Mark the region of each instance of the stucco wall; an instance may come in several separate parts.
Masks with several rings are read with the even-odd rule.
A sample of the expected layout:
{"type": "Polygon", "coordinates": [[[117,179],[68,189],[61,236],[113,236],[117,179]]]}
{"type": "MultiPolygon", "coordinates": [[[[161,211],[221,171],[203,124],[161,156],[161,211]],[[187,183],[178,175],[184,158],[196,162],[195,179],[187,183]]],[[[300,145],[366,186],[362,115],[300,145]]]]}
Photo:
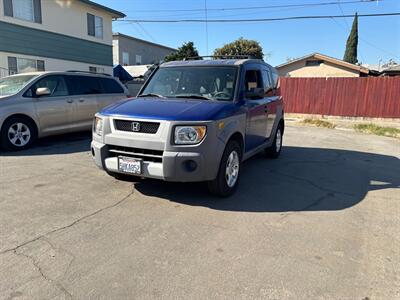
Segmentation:
{"type": "Polygon", "coordinates": [[[0,52],[0,68],[8,69],[8,61],[7,56],[16,56],[21,58],[25,58],[39,60],[45,60],[45,71],[65,71],[70,70],[89,71],[89,66],[98,67],[104,68],[105,73],[112,74],[112,67],[108,66],[92,64],[83,63],[72,61],[63,60],[47,58],[46,57],[22,55],[13,53],[0,52]]]}
{"type": "MultiPolygon", "coordinates": [[[[119,41],[115,39],[112,41],[112,45],[113,49],[112,47],[113,57],[113,64],[115,65],[120,64],[119,59],[119,41]]],[[[121,59],[121,63],[122,65],[122,61],[121,59]]]]}
{"type": "Polygon", "coordinates": [[[96,42],[103,43],[111,46],[112,42],[112,16],[103,11],[95,9],[76,0],[41,0],[42,12],[42,24],[21,20],[11,17],[4,16],[4,7],[3,0],[0,0],[0,20],[6,22],[34,28],[67,35],[96,42]],[[103,39],[89,36],[87,30],[87,13],[99,16],[103,18],[103,39]]]}
{"type": "Polygon", "coordinates": [[[277,68],[279,75],[285,77],[289,75],[289,77],[359,77],[359,72],[354,70],[349,69],[326,62],[321,63],[319,66],[305,66],[306,60],[302,60],[279,68],[277,68]]]}
{"type": "Polygon", "coordinates": [[[121,36],[114,36],[114,40],[118,40],[118,47],[114,47],[113,50],[117,54],[114,54],[116,58],[118,55],[118,63],[122,65],[123,64],[122,57],[122,52],[129,52],[129,65],[136,65],[136,55],[141,55],[142,59],[141,64],[151,64],[157,61],[163,60],[165,56],[175,51],[174,50],[160,46],[149,43],[144,42],[137,40],[131,39],[121,36]]]}

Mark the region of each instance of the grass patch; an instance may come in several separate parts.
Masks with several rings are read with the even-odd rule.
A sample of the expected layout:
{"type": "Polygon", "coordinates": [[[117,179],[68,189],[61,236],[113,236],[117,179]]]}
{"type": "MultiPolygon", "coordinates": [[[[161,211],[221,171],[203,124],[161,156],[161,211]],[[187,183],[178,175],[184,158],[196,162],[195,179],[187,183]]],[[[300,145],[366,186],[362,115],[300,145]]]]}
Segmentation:
{"type": "Polygon", "coordinates": [[[319,127],[323,127],[332,129],[336,127],[336,125],[330,122],[324,120],[312,118],[307,118],[302,121],[303,124],[307,124],[312,125],[319,127]]]}
{"type": "Polygon", "coordinates": [[[395,128],[391,127],[385,127],[379,126],[371,123],[369,124],[357,124],[352,127],[357,131],[372,134],[383,136],[396,137],[400,137],[400,129],[395,128]]]}

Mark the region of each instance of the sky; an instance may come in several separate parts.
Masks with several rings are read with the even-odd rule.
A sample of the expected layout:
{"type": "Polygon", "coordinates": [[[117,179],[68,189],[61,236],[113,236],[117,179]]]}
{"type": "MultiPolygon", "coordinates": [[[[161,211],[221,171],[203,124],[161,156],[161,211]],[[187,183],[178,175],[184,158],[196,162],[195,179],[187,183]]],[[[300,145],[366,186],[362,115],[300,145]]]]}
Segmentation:
{"type": "MultiPolygon", "coordinates": [[[[293,20],[256,23],[208,23],[208,36],[205,23],[155,23],[113,22],[113,31],[122,33],[175,48],[181,46],[183,42],[193,41],[200,55],[211,55],[215,49],[240,37],[257,40],[263,48],[266,61],[275,66],[286,62],[288,58],[295,58],[316,52],[342,59],[344,54],[346,42],[353,20],[352,18],[341,19],[293,20]]],[[[350,0],[205,0],[93,0],[98,3],[120,11],[127,15],[126,19],[132,20],[177,19],[205,19],[205,4],[207,8],[207,19],[244,19],[285,17],[292,16],[329,15],[385,13],[400,12],[400,0],[390,0],[368,1],[361,3],[346,3],[350,0]],[[336,4],[319,6],[248,9],[250,7],[303,4],[330,3],[340,1],[341,5],[336,4]],[[217,8],[243,8],[235,10],[212,10],[217,8]],[[192,10],[196,11],[177,11],[175,10],[192,10]]],[[[377,65],[392,59],[400,63],[400,16],[390,16],[388,17],[375,17],[359,18],[359,30],[358,61],[364,64],[373,64],[377,65]]]]}

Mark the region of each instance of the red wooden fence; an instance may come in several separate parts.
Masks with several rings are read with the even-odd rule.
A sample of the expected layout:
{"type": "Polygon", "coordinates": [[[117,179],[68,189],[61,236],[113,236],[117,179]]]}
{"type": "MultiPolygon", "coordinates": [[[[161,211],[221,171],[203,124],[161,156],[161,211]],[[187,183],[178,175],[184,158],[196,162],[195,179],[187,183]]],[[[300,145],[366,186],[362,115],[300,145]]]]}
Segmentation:
{"type": "Polygon", "coordinates": [[[355,78],[281,78],[280,85],[285,104],[285,112],[290,113],[297,113],[355,117],[399,118],[400,118],[400,76],[398,77],[377,77],[355,78]]]}

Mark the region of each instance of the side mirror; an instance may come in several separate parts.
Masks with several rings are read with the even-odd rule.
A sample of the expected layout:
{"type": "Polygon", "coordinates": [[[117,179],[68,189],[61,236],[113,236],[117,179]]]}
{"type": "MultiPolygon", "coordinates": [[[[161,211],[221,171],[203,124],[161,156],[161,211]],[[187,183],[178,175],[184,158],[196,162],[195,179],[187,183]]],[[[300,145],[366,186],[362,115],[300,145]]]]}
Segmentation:
{"type": "Polygon", "coordinates": [[[264,88],[253,88],[248,91],[246,91],[245,95],[247,99],[260,99],[264,98],[264,88]]]}
{"type": "Polygon", "coordinates": [[[50,95],[51,93],[50,89],[46,87],[40,87],[42,88],[37,88],[35,92],[35,93],[37,97],[46,96],[50,95]]]}

